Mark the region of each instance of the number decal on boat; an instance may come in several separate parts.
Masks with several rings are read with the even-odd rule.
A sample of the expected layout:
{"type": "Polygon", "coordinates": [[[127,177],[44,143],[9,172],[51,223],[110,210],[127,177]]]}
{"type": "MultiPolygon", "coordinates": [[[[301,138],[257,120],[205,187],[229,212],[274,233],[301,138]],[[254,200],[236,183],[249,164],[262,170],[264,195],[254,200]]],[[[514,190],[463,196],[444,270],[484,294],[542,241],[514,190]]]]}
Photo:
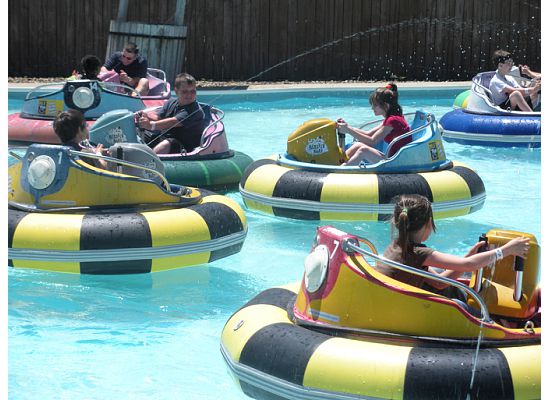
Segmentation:
{"type": "Polygon", "coordinates": [[[333,257],[337,250],[340,243],[340,241],[336,240],[335,240],[332,242],[336,245],[335,246],[330,256],[331,261],[333,257]]]}

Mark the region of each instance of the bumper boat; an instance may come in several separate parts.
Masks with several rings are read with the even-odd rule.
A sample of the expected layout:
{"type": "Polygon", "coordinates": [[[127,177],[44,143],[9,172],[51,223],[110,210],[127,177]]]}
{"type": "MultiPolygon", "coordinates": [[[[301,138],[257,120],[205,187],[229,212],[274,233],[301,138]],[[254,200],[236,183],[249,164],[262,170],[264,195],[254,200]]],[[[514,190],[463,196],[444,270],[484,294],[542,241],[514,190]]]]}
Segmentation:
{"type": "Polygon", "coordinates": [[[246,395],[259,399],[468,399],[529,399],[541,397],[541,328],[540,289],[537,285],[541,249],[532,235],[493,229],[486,234],[490,246],[499,245],[518,235],[531,237],[531,247],[522,269],[510,256],[472,275],[470,286],[450,279],[445,281],[468,292],[468,304],[396,281],[378,272],[366,258],[388,263],[394,267],[420,274],[425,272],[379,257],[372,243],[328,226],[319,228],[310,254],[306,259],[303,280],[294,284],[268,289],[251,300],[229,318],[221,334],[221,352],[230,372],[246,395]]]}
{"type": "MultiPolygon", "coordinates": [[[[307,121],[288,137],[287,152],[255,161],[246,170],[240,184],[240,191],[248,208],[262,211],[273,215],[297,219],[322,220],[384,220],[393,212],[392,197],[402,194],[422,194],[432,201],[435,219],[469,214],[481,208],[485,199],[485,187],[477,173],[464,164],[449,161],[446,157],[436,119],[432,114],[417,111],[411,124],[411,131],[395,139],[389,144],[383,143],[379,150],[388,155],[396,142],[407,136],[412,136],[412,141],[393,155],[377,163],[354,166],[339,166],[345,155],[342,137],[337,137],[336,122],[324,118],[307,121]]],[[[381,122],[373,121],[362,126],[381,122]]]]}
{"type": "MultiPolygon", "coordinates": [[[[246,168],[253,160],[246,154],[229,148],[226,131],[222,120],[224,116],[223,111],[206,104],[199,103],[205,114],[204,128],[199,146],[190,152],[167,154],[159,154],[158,156],[164,165],[166,177],[169,182],[176,184],[224,191],[234,189],[238,186],[246,168]]],[[[105,114],[98,119],[90,131],[90,141],[97,144],[102,143],[107,148],[119,142],[138,143],[151,142],[163,134],[157,132],[154,137],[150,133],[136,128],[135,115],[131,110],[114,110],[105,114]]]]}
{"type": "Polygon", "coordinates": [[[60,144],[59,139],[54,133],[52,123],[55,117],[59,112],[69,109],[76,109],[82,112],[90,128],[94,121],[106,112],[116,109],[124,108],[133,111],[137,111],[152,107],[162,106],[166,99],[170,99],[170,86],[167,80],[151,77],[151,89],[148,96],[140,97],[134,90],[127,86],[107,80],[103,82],[92,80],[72,80],[60,83],[52,83],[37,86],[27,93],[21,112],[8,115],[8,142],[13,145],[26,145],[33,143],[60,144]]]}
{"type": "Polygon", "coordinates": [[[443,116],[440,121],[443,130],[442,135],[444,140],[461,144],[478,145],[484,145],[496,147],[524,147],[539,148],[541,143],[541,111],[529,112],[504,110],[494,103],[489,88],[489,84],[495,72],[481,72],[473,78],[471,90],[463,92],[456,97],[454,104],[454,109],[443,116]]]}
{"type": "Polygon", "coordinates": [[[247,225],[244,213],[237,203],[226,197],[207,191],[168,183],[163,173],[163,165],[147,146],[118,144],[110,148],[111,154],[125,153],[130,161],[76,151],[67,146],[36,144],[28,147],[23,157],[12,151],[11,155],[17,159],[9,168],[8,219],[8,264],[12,267],[87,274],[124,274],[153,272],[207,263],[239,252],[247,233],[247,225]],[[103,158],[108,164],[109,169],[98,169],[90,163],[90,158],[103,158]]]}

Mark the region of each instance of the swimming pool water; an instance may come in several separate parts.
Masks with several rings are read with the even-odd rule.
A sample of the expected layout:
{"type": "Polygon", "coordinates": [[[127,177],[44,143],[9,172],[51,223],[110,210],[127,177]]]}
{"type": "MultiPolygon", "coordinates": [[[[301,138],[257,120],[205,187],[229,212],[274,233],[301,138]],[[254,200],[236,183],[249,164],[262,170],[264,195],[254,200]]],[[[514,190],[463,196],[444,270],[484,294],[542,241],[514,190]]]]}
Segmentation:
{"type": "MultiPolygon", "coordinates": [[[[228,375],[219,350],[220,332],[229,316],[257,293],[265,289],[300,279],[303,271],[303,261],[310,248],[318,222],[281,219],[246,210],[250,231],[241,252],[212,264],[148,275],[124,276],[81,276],[8,268],[8,378],[10,399],[96,399],[117,398],[140,399],[246,399],[228,375]]],[[[486,186],[487,198],[484,209],[467,216],[437,221],[437,232],[426,242],[438,250],[462,255],[476,242],[478,236],[492,228],[503,228],[531,232],[540,240],[540,197],[541,149],[500,149],[444,143],[448,158],[466,163],[478,171],[486,186]]],[[[368,103],[369,91],[313,91],[304,93],[241,94],[199,93],[199,100],[212,103],[226,112],[225,122],[231,147],[244,152],[255,159],[285,150],[287,136],[305,120],[319,117],[344,118],[353,125],[374,119],[368,103]]],[[[420,108],[432,112],[439,118],[448,111],[460,90],[431,90],[401,90],[399,99],[406,113],[420,108]]],[[[333,222],[334,227],[369,238],[381,252],[389,241],[390,230],[387,223],[333,222]]],[[[21,101],[9,98],[9,113],[21,108],[21,101]]],[[[237,191],[227,195],[244,206],[237,191]]]]}

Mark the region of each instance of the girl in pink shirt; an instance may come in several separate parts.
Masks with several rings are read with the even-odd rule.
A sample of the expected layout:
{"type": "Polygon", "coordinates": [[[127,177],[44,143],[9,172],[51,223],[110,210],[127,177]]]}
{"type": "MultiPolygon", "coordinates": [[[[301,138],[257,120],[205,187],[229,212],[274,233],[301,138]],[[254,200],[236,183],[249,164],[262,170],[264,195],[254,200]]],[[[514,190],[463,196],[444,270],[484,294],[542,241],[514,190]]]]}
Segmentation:
{"type": "MultiPolygon", "coordinates": [[[[389,83],[385,87],[376,89],[371,95],[369,100],[375,115],[381,115],[385,117],[382,123],[371,130],[366,131],[350,126],[342,119],[337,120],[337,129],[342,133],[351,134],[357,141],[346,152],[348,161],[342,164],[350,166],[358,165],[363,161],[373,164],[387,157],[380,151],[373,147],[382,141],[389,143],[394,139],[411,130],[403,116],[402,109],[398,102],[397,86],[393,83],[389,83]]],[[[399,149],[411,141],[411,137],[409,136],[400,140],[391,148],[389,157],[393,156],[399,149]]]]}

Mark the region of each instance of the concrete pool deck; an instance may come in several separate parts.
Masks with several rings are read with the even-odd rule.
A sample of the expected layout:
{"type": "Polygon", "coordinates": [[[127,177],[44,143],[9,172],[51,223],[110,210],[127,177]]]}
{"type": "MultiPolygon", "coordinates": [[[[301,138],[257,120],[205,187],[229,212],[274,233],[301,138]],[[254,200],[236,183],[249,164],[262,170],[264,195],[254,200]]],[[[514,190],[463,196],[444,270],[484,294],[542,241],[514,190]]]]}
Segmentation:
{"type": "MultiPolygon", "coordinates": [[[[251,91],[274,90],[297,90],[342,89],[372,89],[383,86],[387,83],[386,81],[372,82],[359,82],[355,81],[341,82],[282,82],[258,83],[236,82],[221,82],[199,81],[197,86],[199,91],[224,90],[242,90],[251,91]]],[[[444,88],[448,89],[457,88],[463,88],[468,89],[471,85],[471,81],[446,81],[442,82],[430,81],[404,81],[402,82],[396,82],[398,88],[420,89],[431,88],[444,88]]],[[[39,85],[53,82],[44,80],[45,81],[13,82],[8,82],[8,90],[12,89],[17,90],[29,90],[39,85]]],[[[57,82],[63,81],[61,79],[57,82]]]]}

